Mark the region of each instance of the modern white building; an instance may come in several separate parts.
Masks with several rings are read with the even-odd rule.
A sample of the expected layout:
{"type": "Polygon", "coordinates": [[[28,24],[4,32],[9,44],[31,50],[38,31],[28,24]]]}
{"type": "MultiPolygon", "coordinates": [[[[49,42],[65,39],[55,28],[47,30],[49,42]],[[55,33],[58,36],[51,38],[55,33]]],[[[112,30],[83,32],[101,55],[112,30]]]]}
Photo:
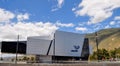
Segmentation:
{"type": "Polygon", "coordinates": [[[89,46],[89,42],[87,38],[85,38],[85,34],[80,34],[68,32],[60,31],[56,31],[53,36],[41,37],[43,36],[29,37],[28,36],[27,43],[27,49],[26,53],[29,54],[37,55],[38,58],[37,59],[42,62],[46,61],[59,60],[78,60],[82,59],[83,60],[87,60],[90,53],[89,46]]]}

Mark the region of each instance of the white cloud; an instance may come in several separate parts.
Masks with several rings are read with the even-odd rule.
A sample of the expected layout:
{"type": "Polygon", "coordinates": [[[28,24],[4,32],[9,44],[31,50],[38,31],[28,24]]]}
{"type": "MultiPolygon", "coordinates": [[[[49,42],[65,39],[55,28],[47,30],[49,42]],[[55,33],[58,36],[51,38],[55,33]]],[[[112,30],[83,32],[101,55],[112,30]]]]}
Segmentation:
{"type": "Polygon", "coordinates": [[[87,28],[85,27],[76,27],[75,30],[78,31],[83,31],[83,32],[87,30],[87,28]]]}
{"type": "Polygon", "coordinates": [[[120,7],[120,0],[103,0],[105,1],[101,0],[91,0],[93,1],[89,0],[81,0],[83,1],[79,4],[78,8],[82,8],[81,9],[75,10],[75,14],[78,16],[86,16],[86,15],[90,17],[89,22],[88,20],[89,24],[95,24],[103,21],[108,18],[112,16],[113,12],[111,12],[115,9],[120,7]]]}
{"type": "Polygon", "coordinates": [[[110,24],[111,25],[115,25],[115,21],[111,21],[110,24]]]}
{"type": "Polygon", "coordinates": [[[117,16],[113,19],[116,20],[120,20],[120,16],[117,16]]]}
{"type": "Polygon", "coordinates": [[[64,0],[57,0],[57,6],[54,6],[56,7],[51,10],[52,11],[56,11],[60,9],[60,7],[61,9],[64,2],[64,0]]]}
{"type": "Polygon", "coordinates": [[[59,29],[59,27],[72,27],[75,25],[71,23],[65,24],[58,22],[57,22],[54,24],[50,22],[20,22],[14,23],[10,22],[9,24],[7,23],[5,24],[1,24],[0,27],[0,41],[5,40],[17,40],[17,35],[20,35],[20,40],[26,40],[28,36],[49,36],[55,32],[55,30],[59,29]]]}
{"type": "Polygon", "coordinates": [[[75,11],[76,9],[77,8],[72,8],[72,11],[75,11]]]}
{"type": "Polygon", "coordinates": [[[15,16],[16,15],[11,12],[4,9],[0,8],[0,22],[8,22],[15,17],[15,16]]]}
{"type": "Polygon", "coordinates": [[[28,20],[29,18],[29,14],[28,13],[22,14],[23,13],[17,15],[17,20],[20,21],[28,20]]]}
{"type": "Polygon", "coordinates": [[[1,38],[0,42],[2,40],[16,40],[18,33],[20,35],[20,39],[23,40],[27,40],[25,39],[29,36],[47,36],[51,34],[56,30],[59,28],[55,25],[49,22],[44,23],[42,22],[38,22],[34,23],[30,22],[24,23],[26,22],[16,22],[18,23],[11,24],[7,24],[0,26],[0,40],[1,38]]]}
{"type": "Polygon", "coordinates": [[[64,0],[57,0],[58,4],[58,8],[61,8],[64,2],[64,0]]]}
{"type": "Polygon", "coordinates": [[[74,27],[74,25],[75,24],[71,23],[66,24],[68,23],[64,24],[66,23],[57,22],[56,25],[62,27],[74,27]]]}
{"type": "MultiPolygon", "coordinates": [[[[60,28],[58,27],[74,27],[74,25],[75,24],[71,23],[66,24],[68,23],[63,23],[57,22],[54,24],[50,22],[26,22],[24,21],[29,19],[29,15],[30,14],[26,13],[22,14],[24,13],[16,14],[9,11],[7,11],[3,9],[0,8],[0,22],[10,22],[8,23],[0,23],[0,41],[5,40],[16,40],[17,38],[18,33],[20,35],[20,39],[23,40],[27,40],[25,39],[29,36],[47,36],[53,34],[54,31],[58,29],[60,28]],[[10,20],[15,18],[17,18],[18,21],[14,22],[13,22],[10,20]]],[[[61,4],[61,3],[62,2],[58,3],[61,4]]]]}

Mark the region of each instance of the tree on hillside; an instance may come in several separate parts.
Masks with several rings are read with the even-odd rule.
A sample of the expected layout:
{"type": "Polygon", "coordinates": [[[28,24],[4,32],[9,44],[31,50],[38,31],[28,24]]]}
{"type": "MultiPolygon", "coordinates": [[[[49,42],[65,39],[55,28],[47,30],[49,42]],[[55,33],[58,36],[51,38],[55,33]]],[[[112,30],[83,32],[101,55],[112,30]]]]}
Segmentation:
{"type": "Polygon", "coordinates": [[[116,58],[116,49],[112,50],[110,52],[110,57],[115,58],[116,58]]]}
{"type": "Polygon", "coordinates": [[[104,58],[107,59],[108,59],[110,55],[109,56],[109,52],[105,49],[102,49],[102,53],[104,58]]]}

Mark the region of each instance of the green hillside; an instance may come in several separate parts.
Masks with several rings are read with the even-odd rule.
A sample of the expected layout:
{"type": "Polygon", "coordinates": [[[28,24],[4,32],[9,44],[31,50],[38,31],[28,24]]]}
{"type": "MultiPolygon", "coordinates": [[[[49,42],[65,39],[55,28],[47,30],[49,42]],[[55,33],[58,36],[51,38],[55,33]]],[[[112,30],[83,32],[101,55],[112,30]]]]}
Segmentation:
{"type": "MultiPolygon", "coordinates": [[[[99,49],[103,48],[108,50],[112,50],[112,49],[120,47],[120,28],[112,28],[108,29],[104,29],[97,32],[98,36],[99,48],[99,49]]],[[[90,33],[92,34],[87,34],[86,37],[89,38],[89,42],[91,46],[92,46],[94,50],[96,50],[96,46],[95,37],[95,33],[90,33]]]]}

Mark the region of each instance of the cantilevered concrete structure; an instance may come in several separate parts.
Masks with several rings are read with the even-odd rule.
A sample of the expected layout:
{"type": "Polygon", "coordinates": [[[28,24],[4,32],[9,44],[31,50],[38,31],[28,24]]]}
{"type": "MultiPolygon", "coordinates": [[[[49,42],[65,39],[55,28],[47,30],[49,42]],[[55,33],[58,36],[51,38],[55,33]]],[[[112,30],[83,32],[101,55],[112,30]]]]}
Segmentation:
{"type": "Polygon", "coordinates": [[[27,42],[27,54],[30,54],[37,55],[38,58],[36,59],[42,62],[44,61],[61,60],[87,60],[90,52],[89,49],[89,42],[88,38],[85,38],[85,34],[80,34],[68,32],[60,31],[56,31],[52,37],[51,36],[45,37],[38,36],[34,37],[28,37],[27,42]]]}

